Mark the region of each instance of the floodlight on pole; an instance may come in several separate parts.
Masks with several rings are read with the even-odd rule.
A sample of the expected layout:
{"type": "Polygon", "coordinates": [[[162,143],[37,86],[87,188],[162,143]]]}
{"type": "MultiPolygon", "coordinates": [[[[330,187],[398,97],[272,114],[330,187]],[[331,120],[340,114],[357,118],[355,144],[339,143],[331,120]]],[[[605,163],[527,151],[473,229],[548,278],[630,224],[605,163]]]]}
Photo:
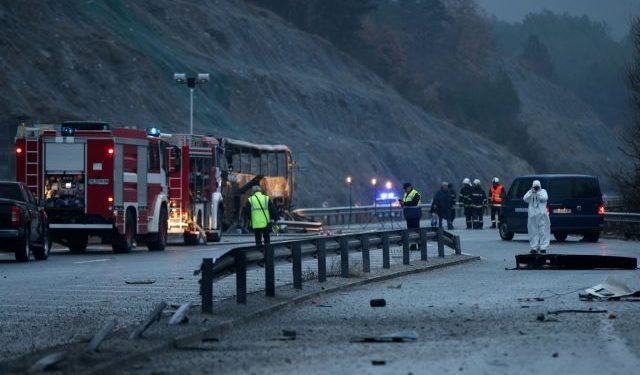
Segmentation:
{"type": "Polygon", "coordinates": [[[185,84],[188,86],[190,93],[190,118],[189,122],[190,126],[190,135],[193,135],[193,97],[195,86],[198,84],[205,84],[209,82],[210,78],[209,73],[198,73],[196,77],[189,77],[184,73],[174,73],[174,81],[178,84],[185,84]]]}

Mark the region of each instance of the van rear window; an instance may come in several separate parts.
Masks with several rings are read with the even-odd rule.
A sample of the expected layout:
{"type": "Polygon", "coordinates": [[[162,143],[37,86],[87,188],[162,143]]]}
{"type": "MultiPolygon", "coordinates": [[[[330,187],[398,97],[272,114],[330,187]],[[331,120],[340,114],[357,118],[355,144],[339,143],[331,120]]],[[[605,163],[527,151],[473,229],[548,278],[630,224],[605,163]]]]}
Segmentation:
{"type": "Polygon", "coordinates": [[[597,179],[591,178],[556,178],[549,180],[549,187],[548,189],[549,199],[557,200],[568,199],[577,199],[596,198],[600,195],[600,191],[597,179]]]}

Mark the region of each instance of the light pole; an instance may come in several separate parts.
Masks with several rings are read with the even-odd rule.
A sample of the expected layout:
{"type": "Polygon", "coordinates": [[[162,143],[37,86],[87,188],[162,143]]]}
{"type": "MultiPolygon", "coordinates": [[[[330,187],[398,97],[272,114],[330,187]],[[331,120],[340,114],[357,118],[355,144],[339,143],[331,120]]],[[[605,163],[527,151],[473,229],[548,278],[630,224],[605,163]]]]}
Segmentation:
{"type": "MultiPolygon", "coordinates": [[[[392,208],[392,204],[393,200],[391,199],[389,199],[389,217],[391,225],[391,229],[393,229],[393,225],[392,208]]],[[[385,187],[390,194],[390,192],[393,186],[390,180],[385,183],[385,187]]]]}
{"type": "Polygon", "coordinates": [[[209,82],[210,78],[209,73],[198,73],[196,77],[189,77],[184,73],[174,73],[174,81],[178,84],[187,84],[190,92],[190,135],[193,135],[193,97],[195,86],[198,84],[205,84],[209,82]]]}
{"type": "Polygon", "coordinates": [[[377,180],[375,177],[371,179],[371,182],[373,191],[374,207],[374,216],[377,216],[377,205],[376,192],[377,180]]]}
{"type": "Polygon", "coordinates": [[[348,186],[349,194],[349,216],[348,227],[349,229],[352,219],[352,178],[351,176],[347,176],[346,181],[348,186]]]}

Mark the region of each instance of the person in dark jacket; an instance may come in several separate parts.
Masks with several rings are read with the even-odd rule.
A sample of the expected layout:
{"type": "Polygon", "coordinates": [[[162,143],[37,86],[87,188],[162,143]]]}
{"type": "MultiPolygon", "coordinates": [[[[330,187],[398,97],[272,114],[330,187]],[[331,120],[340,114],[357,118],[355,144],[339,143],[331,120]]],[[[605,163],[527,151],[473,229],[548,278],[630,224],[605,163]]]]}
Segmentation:
{"type": "Polygon", "coordinates": [[[463,205],[466,222],[466,229],[472,229],[472,224],[473,210],[471,202],[472,185],[469,178],[465,178],[463,181],[463,185],[460,191],[459,196],[459,203],[463,205]]]}
{"type": "Polygon", "coordinates": [[[450,231],[454,229],[453,222],[456,216],[456,212],[455,208],[457,195],[452,183],[448,183],[448,190],[450,198],[450,214],[447,219],[447,227],[450,231]]]}
{"type": "Polygon", "coordinates": [[[443,182],[439,191],[435,195],[432,202],[431,209],[431,213],[436,213],[438,216],[438,227],[442,227],[443,218],[448,220],[450,216],[451,204],[451,200],[448,189],[448,182],[443,182]]]}
{"type": "Polygon", "coordinates": [[[487,202],[487,198],[486,194],[482,188],[479,178],[474,180],[474,185],[471,192],[471,204],[473,209],[473,213],[472,222],[473,229],[483,229],[483,220],[484,208],[487,202]]]}

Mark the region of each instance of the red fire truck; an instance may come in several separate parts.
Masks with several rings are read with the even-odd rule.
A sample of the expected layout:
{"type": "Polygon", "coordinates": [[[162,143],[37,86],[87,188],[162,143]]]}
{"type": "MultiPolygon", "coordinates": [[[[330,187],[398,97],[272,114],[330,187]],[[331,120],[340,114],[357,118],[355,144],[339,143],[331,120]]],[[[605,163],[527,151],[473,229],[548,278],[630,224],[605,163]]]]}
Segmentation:
{"type": "Polygon", "coordinates": [[[155,251],[164,250],[167,241],[169,206],[168,175],[170,160],[167,150],[173,148],[158,137],[149,136],[145,130],[114,128],[103,122],[65,122],[60,125],[41,125],[19,128],[16,140],[16,180],[25,183],[44,204],[49,219],[50,233],[53,240],[67,245],[72,252],[81,252],[86,250],[89,235],[101,236],[104,243],[111,243],[115,253],[129,253],[138,241],[145,242],[149,250],[155,251]]]}
{"type": "Polygon", "coordinates": [[[190,245],[198,244],[202,238],[209,242],[217,242],[221,240],[223,207],[223,201],[221,191],[222,176],[218,164],[216,154],[219,149],[218,139],[212,137],[197,135],[159,133],[156,129],[151,129],[150,134],[158,135],[161,140],[169,145],[167,149],[169,164],[168,182],[169,188],[169,234],[182,234],[185,244],[190,245]]]}

